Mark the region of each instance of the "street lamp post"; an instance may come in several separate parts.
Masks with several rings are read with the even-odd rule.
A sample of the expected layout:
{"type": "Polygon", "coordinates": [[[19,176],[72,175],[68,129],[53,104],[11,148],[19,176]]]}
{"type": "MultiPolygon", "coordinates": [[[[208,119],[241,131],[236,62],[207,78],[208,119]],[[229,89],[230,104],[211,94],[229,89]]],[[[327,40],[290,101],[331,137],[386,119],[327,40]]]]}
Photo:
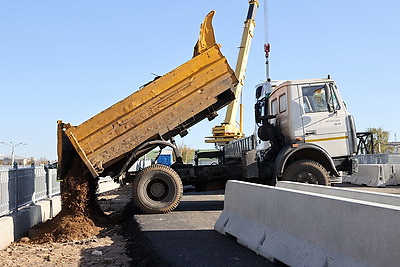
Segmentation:
{"type": "Polygon", "coordinates": [[[27,145],[26,143],[22,143],[22,142],[15,144],[12,142],[6,143],[8,142],[0,142],[0,144],[3,144],[11,147],[12,149],[12,160],[11,165],[13,166],[15,159],[15,147],[22,145],[27,145]]]}

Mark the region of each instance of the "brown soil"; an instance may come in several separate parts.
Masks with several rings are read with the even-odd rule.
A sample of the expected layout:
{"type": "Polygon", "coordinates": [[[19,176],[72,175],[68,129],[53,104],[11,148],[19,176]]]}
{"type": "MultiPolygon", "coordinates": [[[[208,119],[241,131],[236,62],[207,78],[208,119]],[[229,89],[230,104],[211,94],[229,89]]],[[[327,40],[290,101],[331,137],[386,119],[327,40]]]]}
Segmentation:
{"type": "Polygon", "coordinates": [[[74,158],[68,171],[64,176],[61,190],[62,210],[56,217],[46,222],[34,227],[30,231],[30,238],[25,237],[17,242],[13,242],[6,250],[0,252],[0,266],[131,266],[169,266],[162,257],[155,252],[151,243],[141,231],[139,226],[134,217],[134,208],[131,200],[129,187],[125,186],[97,197],[96,193],[99,182],[93,178],[79,158],[74,158]]]}
{"type": "Polygon", "coordinates": [[[32,244],[29,238],[25,237],[18,242],[13,242],[9,247],[4,250],[0,250],[0,266],[8,266],[12,267],[27,266],[74,266],[78,267],[91,266],[141,266],[152,267],[169,266],[162,257],[155,252],[150,241],[140,229],[140,227],[134,217],[134,212],[136,209],[131,201],[130,190],[130,186],[126,186],[101,194],[98,198],[99,204],[106,214],[113,218],[121,217],[124,218],[116,224],[110,225],[101,230],[99,235],[95,237],[81,239],[68,242],[53,242],[38,244],[32,244]]]}
{"type": "MultiPolygon", "coordinates": [[[[132,256],[126,253],[126,248],[129,243],[126,238],[119,232],[126,232],[121,228],[126,224],[121,221],[121,223],[108,226],[102,230],[98,236],[67,242],[53,242],[38,244],[33,244],[27,236],[17,242],[13,242],[9,247],[4,250],[0,250],[0,266],[12,266],[74,266],[78,267],[89,266],[141,266],[142,260],[132,264],[132,256]]],[[[99,195],[98,202],[105,213],[113,217],[123,213],[125,205],[131,201],[130,195],[130,191],[128,187],[121,187],[119,188],[99,195]]],[[[129,221],[134,220],[133,215],[124,219],[129,221]]],[[[136,255],[144,254],[139,250],[136,255]]],[[[138,233],[142,234],[138,228],[138,233]]],[[[135,225],[130,223],[128,225],[135,225]]]]}
{"type": "Polygon", "coordinates": [[[97,200],[96,192],[98,185],[98,180],[93,178],[80,158],[76,156],[72,159],[71,167],[67,172],[63,178],[61,189],[62,211],[54,218],[33,228],[30,232],[31,242],[39,244],[47,242],[66,242],[76,240],[86,239],[98,235],[104,226],[112,222],[102,211],[99,206],[97,200]]]}

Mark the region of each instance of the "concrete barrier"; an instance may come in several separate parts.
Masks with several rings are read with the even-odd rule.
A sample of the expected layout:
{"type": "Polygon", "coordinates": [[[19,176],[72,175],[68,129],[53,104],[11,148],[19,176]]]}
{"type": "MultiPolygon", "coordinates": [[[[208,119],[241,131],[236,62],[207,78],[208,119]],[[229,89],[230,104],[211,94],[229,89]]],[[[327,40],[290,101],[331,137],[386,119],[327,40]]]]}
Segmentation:
{"type": "Polygon", "coordinates": [[[297,190],[327,195],[352,199],[366,201],[383,204],[396,206],[400,207],[400,195],[396,195],[383,193],[372,192],[362,191],[355,189],[335,187],[331,187],[311,184],[297,183],[296,182],[278,181],[277,187],[297,190]]]}
{"type": "Polygon", "coordinates": [[[59,196],[54,199],[49,199],[40,201],[35,204],[25,208],[21,209],[17,212],[15,212],[10,215],[1,217],[0,220],[0,231],[1,235],[0,244],[0,249],[4,249],[8,247],[10,243],[24,236],[27,236],[29,229],[33,226],[37,224],[45,221],[55,216],[59,212],[58,207],[61,207],[61,200],[59,196]]]}
{"type": "Polygon", "coordinates": [[[393,167],[392,166],[393,174],[393,178],[394,182],[396,185],[400,185],[400,164],[394,164],[392,165],[393,167]]]}
{"type": "Polygon", "coordinates": [[[36,203],[34,206],[38,206],[39,208],[39,212],[40,212],[37,216],[38,218],[38,222],[36,223],[39,223],[43,221],[45,221],[53,217],[53,213],[52,208],[51,206],[52,202],[50,199],[46,199],[36,203]]]}
{"type": "MultiPolygon", "coordinates": [[[[61,210],[61,196],[55,196],[51,198],[39,201],[34,205],[21,209],[17,212],[12,213],[11,215],[0,217],[0,249],[5,249],[14,241],[26,235],[31,227],[37,224],[45,221],[56,216],[61,210]]],[[[99,194],[118,188],[120,185],[111,181],[105,181],[100,183],[99,184],[99,194]]]]}
{"type": "Polygon", "coordinates": [[[347,182],[353,184],[361,185],[365,185],[373,187],[382,187],[390,185],[395,185],[400,184],[400,173],[396,174],[396,170],[400,172],[400,164],[360,164],[358,172],[350,176],[343,176],[343,182],[347,182]]]}
{"type": "Polygon", "coordinates": [[[51,209],[50,209],[52,213],[51,214],[51,218],[56,216],[61,210],[62,207],[61,202],[61,196],[59,195],[57,196],[55,196],[50,199],[51,203],[51,209]]]}
{"type": "Polygon", "coordinates": [[[14,231],[13,218],[10,216],[3,216],[5,217],[0,217],[0,249],[5,249],[10,243],[14,241],[14,231]]]}
{"type": "Polygon", "coordinates": [[[270,260],[276,259],[291,266],[396,266],[400,261],[400,256],[398,252],[400,245],[400,206],[384,204],[357,199],[356,194],[352,195],[353,199],[341,196],[331,195],[284,188],[259,185],[235,181],[229,181],[226,188],[224,210],[215,225],[215,231],[236,237],[238,242],[270,260]]]}
{"type": "Polygon", "coordinates": [[[27,235],[28,232],[31,227],[43,221],[41,215],[42,217],[42,213],[41,206],[39,205],[33,205],[26,208],[22,209],[17,212],[14,213],[10,216],[13,218],[14,234],[14,240],[27,235]]]}

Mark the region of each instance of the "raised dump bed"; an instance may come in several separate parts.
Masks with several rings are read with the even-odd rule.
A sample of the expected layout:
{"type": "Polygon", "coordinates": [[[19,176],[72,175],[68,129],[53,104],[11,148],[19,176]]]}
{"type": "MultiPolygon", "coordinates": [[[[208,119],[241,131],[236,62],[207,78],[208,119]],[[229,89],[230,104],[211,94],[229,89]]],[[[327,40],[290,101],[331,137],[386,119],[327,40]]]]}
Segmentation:
{"type": "MultiPolygon", "coordinates": [[[[212,118],[216,111],[222,108],[234,99],[233,88],[238,82],[233,71],[220,50],[220,45],[216,44],[211,23],[213,11],[206,18],[201,26],[200,37],[195,47],[194,57],[182,65],[153,81],[124,99],[77,126],[73,126],[68,123],[58,122],[58,141],[59,175],[67,168],[75,151],[79,155],[94,177],[110,175],[116,175],[127,162],[134,150],[145,143],[154,140],[168,140],[174,136],[185,133],[187,129],[207,117],[212,118]]],[[[154,146],[149,145],[142,149],[141,154],[151,150],[154,146]]]]}

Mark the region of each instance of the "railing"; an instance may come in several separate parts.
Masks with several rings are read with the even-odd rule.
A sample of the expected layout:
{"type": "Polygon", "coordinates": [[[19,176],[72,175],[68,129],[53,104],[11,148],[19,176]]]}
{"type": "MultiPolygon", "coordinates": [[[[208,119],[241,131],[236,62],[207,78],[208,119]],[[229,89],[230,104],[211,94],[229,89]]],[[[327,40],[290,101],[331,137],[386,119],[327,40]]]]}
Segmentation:
{"type": "Polygon", "coordinates": [[[357,132],[357,139],[358,139],[356,155],[366,154],[374,154],[374,146],[373,133],[371,132],[357,132]]]}
{"type": "Polygon", "coordinates": [[[244,151],[248,151],[256,148],[256,139],[254,135],[250,135],[250,136],[232,141],[224,147],[225,151],[225,157],[228,158],[241,158],[244,151]]]}
{"type": "Polygon", "coordinates": [[[17,210],[22,207],[53,196],[60,193],[60,182],[57,181],[57,169],[48,169],[46,170],[42,167],[32,167],[17,169],[17,168],[6,170],[0,170],[0,216],[8,214],[17,210]]]}

